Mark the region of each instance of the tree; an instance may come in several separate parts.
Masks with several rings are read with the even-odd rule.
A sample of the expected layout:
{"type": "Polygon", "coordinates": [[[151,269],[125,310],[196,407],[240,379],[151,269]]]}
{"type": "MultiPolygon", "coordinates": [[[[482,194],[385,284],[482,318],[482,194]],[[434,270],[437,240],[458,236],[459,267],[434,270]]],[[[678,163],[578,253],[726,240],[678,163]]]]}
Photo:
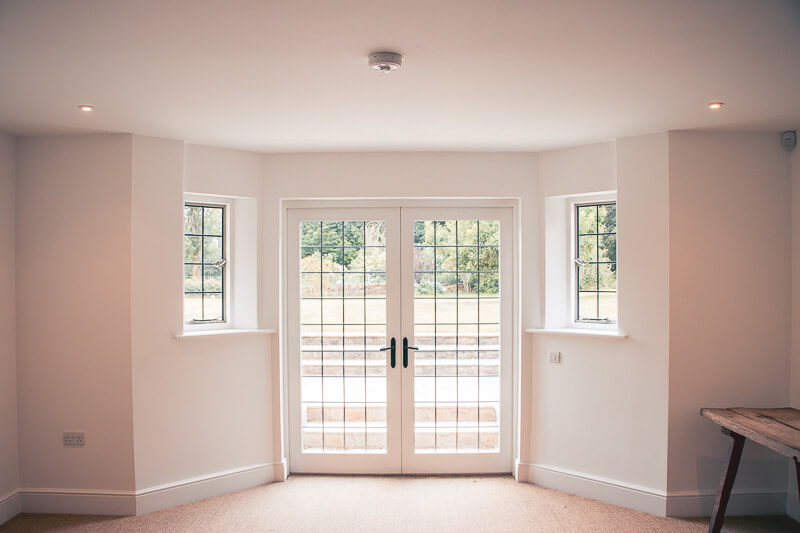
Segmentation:
{"type": "Polygon", "coordinates": [[[612,272],[616,272],[617,250],[617,240],[616,233],[617,229],[616,214],[616,204],[606,204],[598,207],[598,224],[600,233],[613,233],[613,235],[601,235],[600,240],[601,247],[600,254],[607,260],[613,262],[611,266],[612,272]]]}

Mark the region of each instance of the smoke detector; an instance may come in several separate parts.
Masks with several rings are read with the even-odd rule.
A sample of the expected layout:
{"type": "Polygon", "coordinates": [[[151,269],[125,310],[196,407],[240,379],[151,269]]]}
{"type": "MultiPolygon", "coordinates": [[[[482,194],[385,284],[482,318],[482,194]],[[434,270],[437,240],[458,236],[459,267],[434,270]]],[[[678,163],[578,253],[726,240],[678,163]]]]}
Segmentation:
{"type": "Polygon", "coordinates": [[[368,63],[371,68],[380,72],[387,73],[397,70],[402,64],[402,57],[400,54],[392,52],[376,52],[368,55],[368,63]]]}

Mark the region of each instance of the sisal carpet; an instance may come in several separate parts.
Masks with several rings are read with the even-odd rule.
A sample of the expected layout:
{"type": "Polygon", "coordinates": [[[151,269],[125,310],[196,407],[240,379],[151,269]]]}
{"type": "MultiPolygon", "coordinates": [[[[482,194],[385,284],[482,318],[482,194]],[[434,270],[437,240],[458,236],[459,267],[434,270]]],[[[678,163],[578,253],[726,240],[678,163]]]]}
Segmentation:
{"type": "MultiPolygon", "coordinates": [[[[22,514],[0,527],[1,532],[125,532],[132,531],[165,532],[327,532],[333,533],[376,532],[384,533],[399,532],[427,533],[454,532],[506,533],[513,532],[612,532],[616,533],[673,532],[707,532],[707,519],[684,519],[664,518],[528,484],[519,484],[509,477],[388,477],[292,476],[284,483],[275,483],[135,517],[22,514]]],[[[784,516],[774,517],[726,517],[724,532],[800,532],[800,524],[784,516]]]]}

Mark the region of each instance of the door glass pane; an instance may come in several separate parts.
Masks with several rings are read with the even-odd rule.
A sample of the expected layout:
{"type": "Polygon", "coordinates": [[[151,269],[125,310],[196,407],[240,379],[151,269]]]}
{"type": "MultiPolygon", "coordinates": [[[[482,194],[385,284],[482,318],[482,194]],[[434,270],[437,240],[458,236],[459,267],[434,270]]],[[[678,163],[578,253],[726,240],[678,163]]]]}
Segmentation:
{"type": "Polygon", "coordinates": [[[302,453],[387,453],[387,412],[386,353],[379,350],[386,345],[386,310],[385,221],[349,221],[339,222],[309,221],[300,224],[300,265],[301,353],[302,453]]]}
{"type": "Polygon", "coordinates": [[[414,335],[418,350],[415,354],[414,401],[415,453],[462,453],[499,452],[500,390],[500,332],[499,242],[500,222],[495,220],[414,221],[414,335]]]}

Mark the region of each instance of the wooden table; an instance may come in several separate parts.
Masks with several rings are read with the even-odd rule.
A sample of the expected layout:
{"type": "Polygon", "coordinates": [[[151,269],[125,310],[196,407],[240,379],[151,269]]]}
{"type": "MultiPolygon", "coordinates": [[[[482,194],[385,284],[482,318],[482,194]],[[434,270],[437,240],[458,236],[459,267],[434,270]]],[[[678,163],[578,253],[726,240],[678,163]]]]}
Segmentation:
{"type": "Polygon", "coordinates": [[[709,527],[709,533],[719,533],[722,527],[725,511],[738,468],[745,439],[748,438],[781,454],[793,458],[797,474],[798,490],[800,491],[800,421],[800,411],[792,408],[772,408],[768,409],[750,408],[730,408],[726,409],[702,408],[699,414],[720,425],[722,432],[732,438],[727,467],[721,479],[709,527]]]}

